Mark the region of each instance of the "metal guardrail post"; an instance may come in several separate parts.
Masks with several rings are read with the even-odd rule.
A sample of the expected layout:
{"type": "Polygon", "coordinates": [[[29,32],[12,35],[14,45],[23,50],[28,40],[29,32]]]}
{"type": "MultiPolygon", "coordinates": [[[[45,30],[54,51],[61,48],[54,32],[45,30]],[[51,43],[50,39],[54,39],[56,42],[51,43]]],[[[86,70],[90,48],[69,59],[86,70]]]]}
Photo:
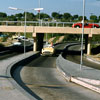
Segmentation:
{"type": "Polygon", "coordinates": [[[9,26],[7,24],[7,20],[5,23],[6,26],[9,26]]]}
{"type": "Polygon", "coordinates": [[[64,24],[63,22],[63,26],[64,28],[64,24]]]}
{"type": "Polygon", "coordinates": [[[57,28],[58,24],[56,21],[56,26],[57,28]]]}

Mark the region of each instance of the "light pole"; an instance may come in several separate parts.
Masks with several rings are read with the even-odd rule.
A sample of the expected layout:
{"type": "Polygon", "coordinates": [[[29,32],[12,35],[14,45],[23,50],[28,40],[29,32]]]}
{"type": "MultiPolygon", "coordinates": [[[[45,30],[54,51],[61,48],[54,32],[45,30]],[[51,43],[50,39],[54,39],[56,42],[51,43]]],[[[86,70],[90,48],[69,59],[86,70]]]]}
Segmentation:
{"type": "Polygon", "coordinates": [[[82,27],[82,32],[81,45],[81,55],[80,66],[80,70],[82,70],[83,60],[82,56],[83,58],[83,45],[84,33],[84,23],[85,11],[85,0],[83,0],[83,14],[82,27]]]}
{"type": "Polygon", "coordinates": [[[27,11],[31,10],[35,10],[34,9],[30,9],[26,10],[18,8],[13,7],[9,7],[9,9],[14,10],[20,10],[24,11],[25,15],[24,24],[24,55],[26,55],[26,42],[25,44],[26,38],[26,23],[27,15],[27,11]]]}
{"type": "Polygon", "coordinates": [[[40,8],[40,0],[38,0],[39,6],[38,10],[37,8],[34,10],[38,11],[39,17],[39,27],[40,25],[40,11],[44,9],[42,8],[40,8]]]}
{"type": "Polygon", "coordinates": [[[25,41],[26,39],[26,23],[27,15],[27,11],[32,10],[43,10],[43,8],[34,8],[25,10],[23,9],[13,7],[9,7],[9,9],[14,10],[21,10],[25,12],[25,17],[24,22],[25,20],[24,24],[25,22],[24,27],[24,53],[26,56],[26,45],[25,41]]]}
{"type": "MultiPolygon", "coordinates": [[[[39,22],[40,20],[40,10],[38,11],[39,15],[39,22]]],[[[40,7],[40,0],[39,1],[39,9],[40,7]]]]}

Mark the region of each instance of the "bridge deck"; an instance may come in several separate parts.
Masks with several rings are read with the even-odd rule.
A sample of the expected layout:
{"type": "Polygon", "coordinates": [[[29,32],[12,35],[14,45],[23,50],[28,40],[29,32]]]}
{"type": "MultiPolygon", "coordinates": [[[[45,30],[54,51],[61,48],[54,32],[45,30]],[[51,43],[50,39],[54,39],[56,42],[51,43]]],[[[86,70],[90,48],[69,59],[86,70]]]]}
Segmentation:
{"type": "MultiPolygon", "coordinates": [[[[43,26],[27,26],[26,28],[26,32],[27,32],[31,33],[29,32],[34,33],[57,33],[72,34],[82,34],[82,28],[78,28],[64,27],[49,27],[45,26],[47,27],[43,26]]],[[[24,32],[25,31],[25,27],[23,26],[0,26],[0,32],[24,32]]],[[[100,28],[85,28],[84,30],[84,34],[89,34],[89,36],[92,36],[93,34],[97,35],[95,34],[99,35],[100,33],[100,28]]]]}

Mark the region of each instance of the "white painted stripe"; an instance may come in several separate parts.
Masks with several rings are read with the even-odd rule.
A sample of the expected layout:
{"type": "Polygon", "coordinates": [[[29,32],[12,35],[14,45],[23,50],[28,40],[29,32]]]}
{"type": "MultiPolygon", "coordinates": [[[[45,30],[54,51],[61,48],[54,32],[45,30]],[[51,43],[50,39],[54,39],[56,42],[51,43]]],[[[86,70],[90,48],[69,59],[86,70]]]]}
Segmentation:
{"type": "Polygon", "coordinates": [[[100,80],[97,80],[85,78],[77,77],[77,79],[78,79],[85,82],[95,85],[100,85],[100,80]]]}
{"type": "Polygon", "coordinates": [[[100,88],[94,86],[87,83],[81,81],[72,77],[71,78],[71,82],[73,82],[82,86],[89,89],[94,91],[98,93],[100,93],[100,88]]]}

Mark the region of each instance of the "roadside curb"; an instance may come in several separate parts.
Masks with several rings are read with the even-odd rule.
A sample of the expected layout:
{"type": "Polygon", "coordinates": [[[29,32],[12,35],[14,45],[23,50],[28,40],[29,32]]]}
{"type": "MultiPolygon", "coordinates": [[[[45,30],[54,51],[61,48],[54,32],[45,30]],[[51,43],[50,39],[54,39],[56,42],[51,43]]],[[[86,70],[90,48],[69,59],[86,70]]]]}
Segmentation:
{"type": "Polygon", "coordinates": [[[63,68],[62,69],[61,64],[59,58],[60,56],[61,58],[61,55],[57,58],[56,63],[56,67],[58,71],[62,74],[65,79],[69,82],[71,81],[71,75],[70,74],[65,72],[63,68]]]}
{"type": "Polygon", "coordinates": [[[60,71],[58,72],[62,74],[65,79],[69,82],[71,82],[71,77],[67,75],[66,74],[66,73],[61,70],[61,69],[57,67],[57,70],[60,71]]]}
{"type": "Polygon", "coordinates": [[[39,52],[35,52],[37,53],[32,54],[34,53],[24,56],[24,57],[17,60],[18,61],[13,62],[9,65],[8,66],[6,70],[6,76],[11,78],[8,78],[9,82],[17,89],[20,91],[21,91],[22,94],[26,95],[29,99],[36,100],[38,100],[36,98],[27,92],[24,88],[19,85],[21,84],[19,84],[14,80],[12,76],[12,72],[16,69],[17,66],[22,64],[23,65],[29,62],[31,58],[32,59],[33,57],[33,59],[37,57],[38,55],[39,57],[39,52]],[[27,62],[26,63],[26,61],[27,61],[27,62]]]}
{"type": "Polygon", "coordinates": [[[0,56],[1,56],[8,53],[13,52],[9,50],[7,50],[5,51],[0,52],[0,56]]]}
{"type": "MultiPolygon", "coordinates": [[[[64,63],[61,61],[64,59],[61,55],[57,58],[56,62],[56,66],[60,73],[62,73],[62,74],[65,78],[66,79],[68,80],[66,81],[72,82],[76,84],[80,85],[91,90],[95,92],[100,93],[100,88],[91,84],[88,83],[77,78],[79,77],[76,76],[72,76],[68,70],[68,68],[66,73],[65,69],[66,70],[65,68],[64,70],[64,68],[61,63],[60,65],[60,62],[64,63]]],[[[67,59],[66,62],[64,64],[68,65],[67,59]]],[[[75,64],[72,62],[71,62],[71,63],[75,64]]],[[[97,81],[99,81],[98,79],[97,81]]],[[[69,64],[69,66],[70,66],[70,65],[69,64]]]]}
{"type": "Polygon", "coordinates": [[[100,88],[97,87],[89,84],[78,79],[73,77],[71,77],[71,82],[75,83],[89,89],[95,92],[100,93],[100,88]]]}
{"type": "Polygon", "coordinates": [[[93,58],[89,56],[85,55],[86,59],[88,59],[88,60],[98,64],[100,64],[100,61],[98,61],[93,58]]]}

